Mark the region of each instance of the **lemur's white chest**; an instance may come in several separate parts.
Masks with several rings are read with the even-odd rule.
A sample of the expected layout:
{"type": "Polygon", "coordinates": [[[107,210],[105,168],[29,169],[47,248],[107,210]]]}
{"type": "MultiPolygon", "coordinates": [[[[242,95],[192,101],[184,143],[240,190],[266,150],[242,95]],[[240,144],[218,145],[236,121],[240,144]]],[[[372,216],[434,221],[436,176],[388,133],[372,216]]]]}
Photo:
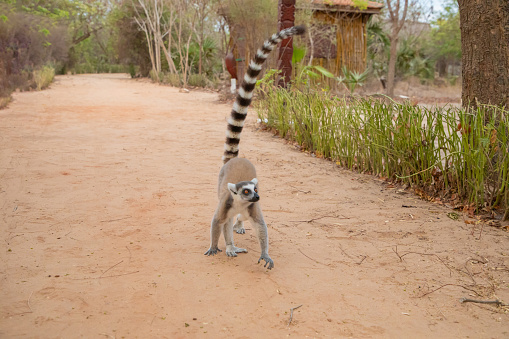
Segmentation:
{"type": "Polygon", "coordinates": [[[249,216],[248,209],[249,205],[253,204],[253,202],[250,202],[235,198],[233,200],[232,206],[229,210],[227,214],[228,218],[232,218],[237,215],[240,214],[245,217],[247,218],[249,216]]]}

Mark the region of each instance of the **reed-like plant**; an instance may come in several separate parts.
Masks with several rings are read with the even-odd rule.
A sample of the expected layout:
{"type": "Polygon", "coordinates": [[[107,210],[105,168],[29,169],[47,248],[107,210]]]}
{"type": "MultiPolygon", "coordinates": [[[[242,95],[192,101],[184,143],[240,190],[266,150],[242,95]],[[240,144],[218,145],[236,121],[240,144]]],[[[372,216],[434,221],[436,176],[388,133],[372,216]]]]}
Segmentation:
{"type": "Polygon", "coordinates": [[[33,74],[33,79],[35,83],[37,90],[41,90],[44,89],[50,85],[54,78],[55,74],[55,70],[53,67],[49,66],[43,66],[42,68],[34,71],[33,74]]]}
{"type": "Polygon", "coordinates": [[[309,86],[300,91],[296,86],[289,90],[272,86],[261,85],[262,94],[256,105],[260,120],[283,137],[296,142],[307,150],[350,169],[384,177],[419,188],[431,196],[454,199],[473,204],[478,208],[503,208],[506,220],[509,216],[509,111],[494,106],[480,106],[475,112],[449,107],[425,107],[395,102],[389,99],[338,98],[323,90],[312,90],[309,86]]]}

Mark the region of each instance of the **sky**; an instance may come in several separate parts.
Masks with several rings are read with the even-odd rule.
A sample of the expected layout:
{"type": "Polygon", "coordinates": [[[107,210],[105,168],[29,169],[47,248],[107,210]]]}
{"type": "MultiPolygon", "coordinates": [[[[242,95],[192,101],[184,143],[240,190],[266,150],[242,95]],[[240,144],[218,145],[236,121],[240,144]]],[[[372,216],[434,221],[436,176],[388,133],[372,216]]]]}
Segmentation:
{"type": "Polygon", "coordinates": [[[438,12],[442,10],[443,8],[442,4],[443,4],[444,1],[442,0],[431,0],[432,5],[433,3],[434,10],[438,12]]]}

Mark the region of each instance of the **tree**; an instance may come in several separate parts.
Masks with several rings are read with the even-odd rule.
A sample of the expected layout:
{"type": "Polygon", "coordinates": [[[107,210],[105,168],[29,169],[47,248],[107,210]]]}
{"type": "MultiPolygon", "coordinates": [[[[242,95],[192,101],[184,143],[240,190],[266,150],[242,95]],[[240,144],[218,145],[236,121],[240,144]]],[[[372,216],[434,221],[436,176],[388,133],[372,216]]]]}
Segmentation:
{"type": "Polygon", "coordinates": [[[389,12],[389,17],[391,24],[391,31],[389,35],[390,45],[390,53],[388,70],[387,81],[387,93],[390,97],[394,95],[395,79],[395,73],[397,57],[398,47],[399,33],[404,26],[408,10],[409,0],[387,0],[387,8],[389,12]],[[403,5],[403,9],[401,9],[401,5],[403,5]]]}
{"type": "Polygon", "coordinates": [[[487,0],[483,1],[467,0],[458,0],[460,16],[460,20],[462,55],[462,101],[464,107],[475,107],[479,104],[486,104],[509,107],[509,0],[487,0]]]}
{"type": "Polygon", "coordinates": [[[207,19],[210,15],[213,9],[213,1],[207,0],[195,0],[195,6],[197,17],[197,21],[194,30],[199,50],[198,70],[198,74],[202,75],[203,61],[205,52],[204,49],[204,45],[207,38],[205,35],[206,31],[206,27],[207,19]]]}
{"type": "Polygon", "coordinates": [[[434,27],[431,34],[430,45],[433,56],[437,63],[439,75],[442,76],[446,75],[448,65],[456,62],[461,61],[461,44],[460,21],[458,8],[458,4],[456,0],[449,0],[440,16],[433,22],[434,27]]]}
{"type": "Polygon", "coordinates": [[[169,1],[157,0],[137,0],[137,4],[132,0],[134,9],[136,13],[135,20],[139,27],[145,34],[152,65],[152,69],[157,77],[161,71],[161,48],[166,58],[171,73],[176,73],[176,69],[171,54],[171,31],[176,18],[176,14],[174,8],[173,3],[169,1]],[[168,49],[165,48],[163,38],[168,34],[168,49]]]}

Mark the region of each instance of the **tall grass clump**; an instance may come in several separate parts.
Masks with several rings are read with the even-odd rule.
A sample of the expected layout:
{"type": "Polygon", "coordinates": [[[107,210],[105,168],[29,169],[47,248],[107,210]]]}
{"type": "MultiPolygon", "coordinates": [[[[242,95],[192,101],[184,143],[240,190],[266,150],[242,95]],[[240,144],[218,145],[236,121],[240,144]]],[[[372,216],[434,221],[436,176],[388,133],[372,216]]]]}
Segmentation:
{"type": "Polygon", "coordinates": [[[54,79],[55,74],[55,70],[53,67],[49,66],[43,66],[42,68],[34,71],[33,74],[33,79],[35,83],[36,87],[36,89],[40,91],[40,90],[44,89],[50,85],[54,79]]]}
{"type": "Polygon", "coordinates": [[[509,111],[491,106],[482,106],[473,112],[449,107],[435,107],[429,108],[398,103],[389,99],[379,100],[357,98],[351,99],[337,98],[324,91],[319,91],[262,87],[262,97],[257,104],[259,118],[269,127],[275,130],[283,137],[296,142],[307,150],[336,162],[340,165],[354,170],[381,176],[421,189],[429,196],[441,197],[472,204],[479,208],[501,208],[505,213],[505,219],[509,218],[509,111]]]}

